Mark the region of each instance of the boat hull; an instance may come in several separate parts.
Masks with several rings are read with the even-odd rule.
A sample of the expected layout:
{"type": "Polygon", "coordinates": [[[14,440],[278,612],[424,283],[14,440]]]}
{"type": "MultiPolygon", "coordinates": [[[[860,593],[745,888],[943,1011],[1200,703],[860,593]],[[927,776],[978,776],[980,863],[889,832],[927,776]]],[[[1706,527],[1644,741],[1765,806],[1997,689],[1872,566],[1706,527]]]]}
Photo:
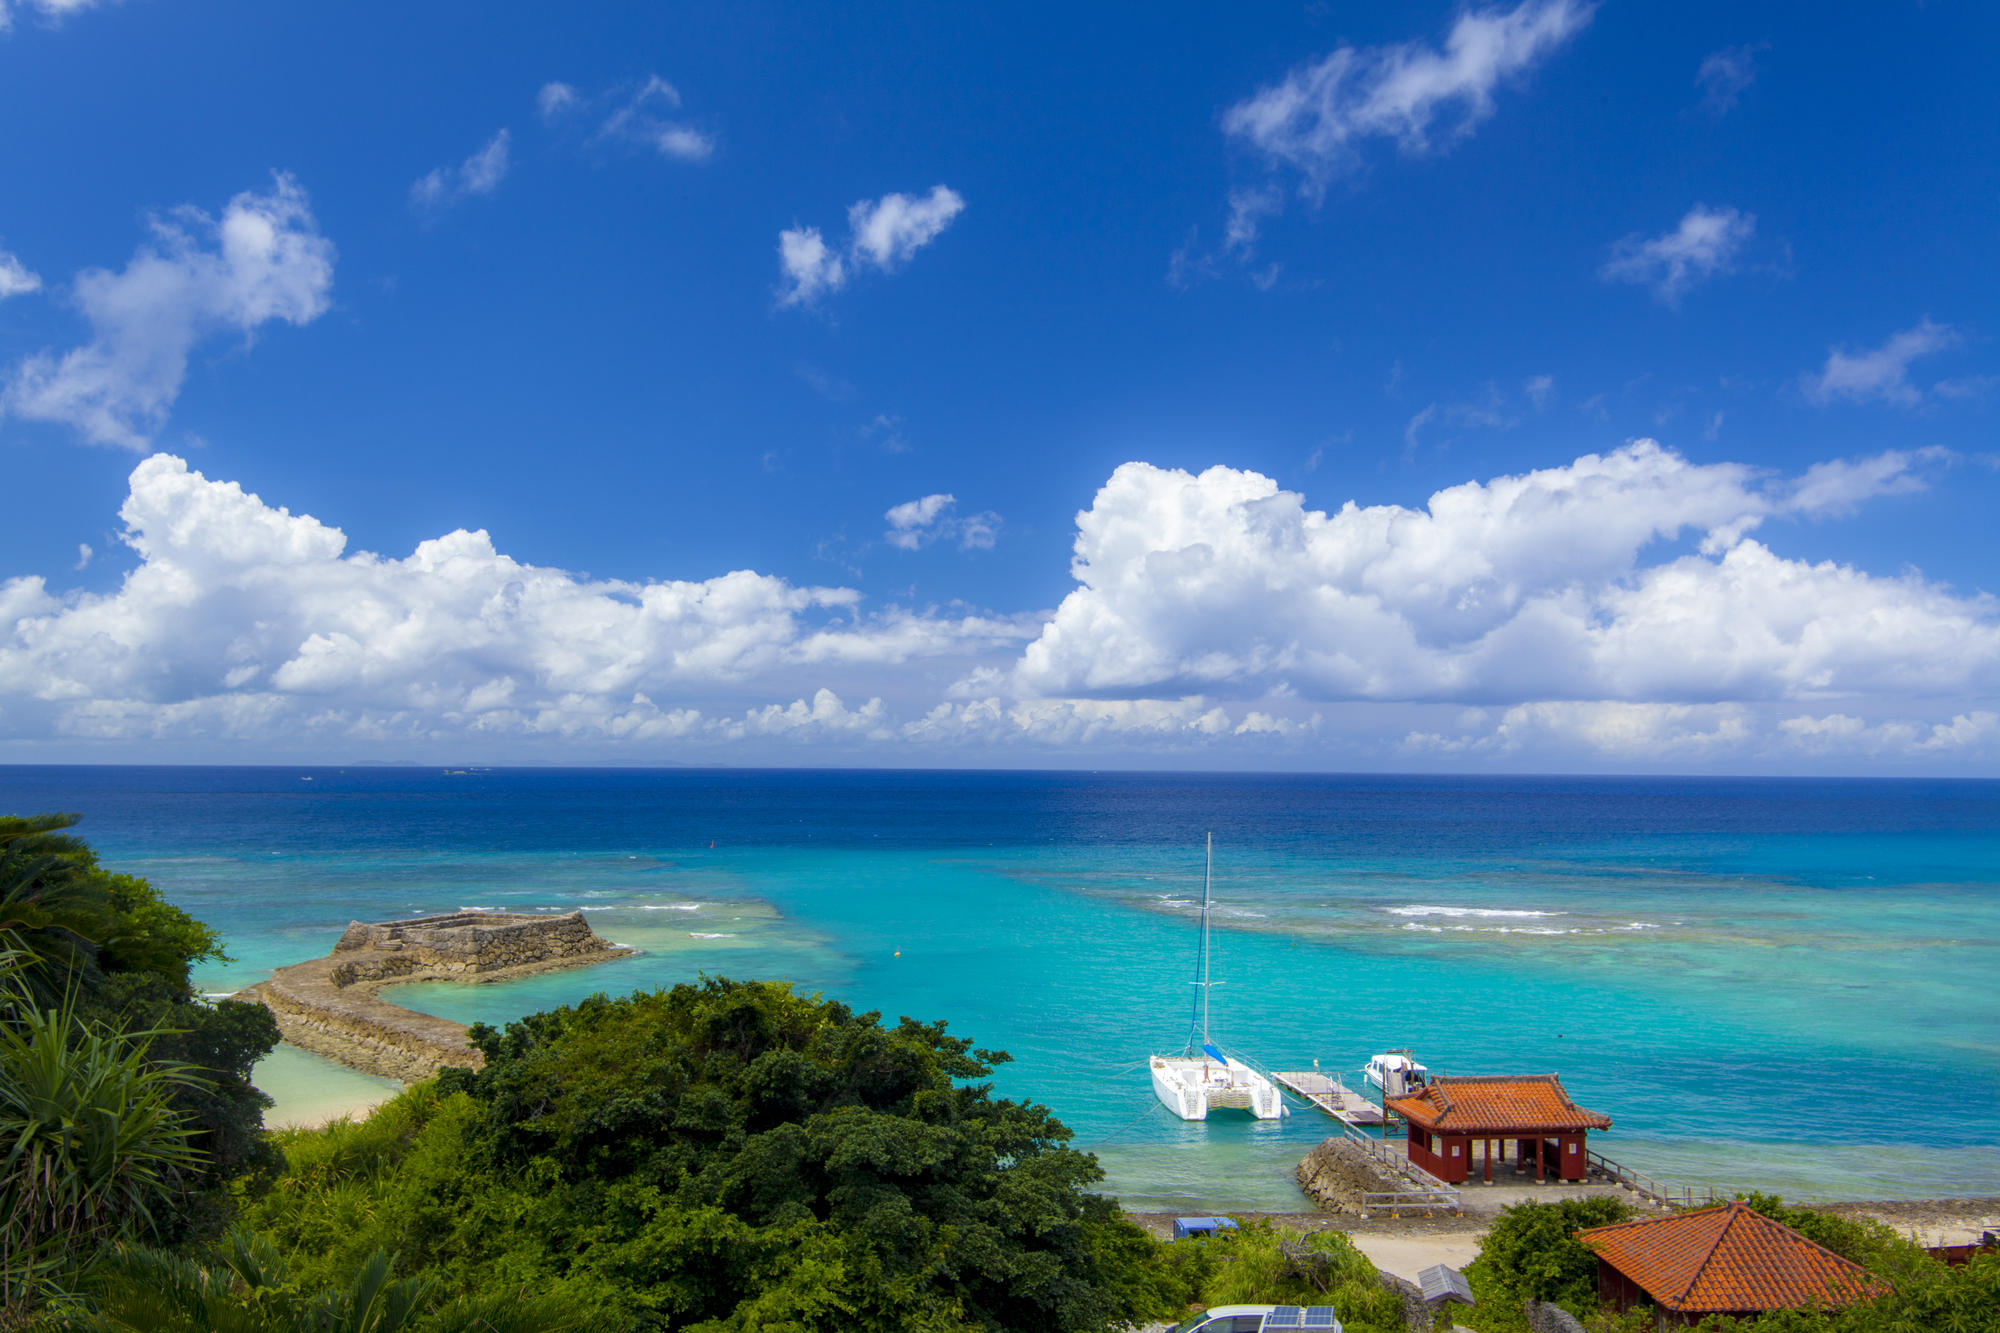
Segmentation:
{"type": "Polygon", "coordinates": [[[1194,1057],[1155,1057],[1150,1064],[1154,1093],[1168,1110],[1184,1121],[1202,1121],[1217,1113],[1241,1113],[1260,1120],[1278,1119],[1290,1113],[1278,1088],[1263,1076],[1233,1060],[1226,1065],[1194,1057]]]}

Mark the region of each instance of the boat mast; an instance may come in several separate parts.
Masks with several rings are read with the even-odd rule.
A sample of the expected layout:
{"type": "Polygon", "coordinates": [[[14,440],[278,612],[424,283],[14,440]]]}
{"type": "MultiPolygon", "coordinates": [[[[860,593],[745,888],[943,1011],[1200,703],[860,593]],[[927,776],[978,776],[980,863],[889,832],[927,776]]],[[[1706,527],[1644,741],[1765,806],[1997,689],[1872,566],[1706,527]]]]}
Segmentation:
{"type": "Polygon", "coordinates": [[[1212,831],[1207,834],[1207,853],[1204,877],[1204,895],[1202,913],[1202,935],[1201,958],[1202,1038],[1204,1047],[1210,1043],[1209,1027],[1210,961],[1210,889],[1212,876],[1213,842],[1212,831]]]}
{"type": "Polygon", "coordinates": [[[1209,1020],[1209,993],[1212,986],[1225,983],[1210,980],[1210,922],[1213,851],[1213,836],[1211,831],[1207,837],[1207,858],[1204,875],[1204,889],[1201,916],[1201,944],[1199,958],[1198,979],[1190,983],[1199,989],[1199,997],[1192,1012],[1190,1031],[1186,1050],[1191,1056],[1198,1048],[1210,1045],[1209,1020]],[[1195,1039],[1198,1030],[1199,1042],[1195,1039]]]}

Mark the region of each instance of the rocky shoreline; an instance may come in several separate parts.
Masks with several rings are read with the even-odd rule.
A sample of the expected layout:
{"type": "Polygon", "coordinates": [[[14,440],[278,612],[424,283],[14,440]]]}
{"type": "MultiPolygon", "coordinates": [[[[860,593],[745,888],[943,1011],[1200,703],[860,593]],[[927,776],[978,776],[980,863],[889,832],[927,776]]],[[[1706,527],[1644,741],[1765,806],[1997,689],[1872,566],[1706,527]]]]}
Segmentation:
{"type": "Polygon", "coordinates": [[[433,980],[484,983],[607,961],[636,952],[604,941],[591,930],[580,911],[558,917],[495,913],[469,913],[378,923],[352,922],[330,955],[278,970],[269,980],[243,992],[236,998],[263,1003],[275,1016],[284,1041],[362,1072],[410,1083],[429,1078],[446,1067],[480,1068],[484,1058],[471,1046],[466,1025],[401,1008],[379,998],[377,991],[390,985],[433,980]]]}

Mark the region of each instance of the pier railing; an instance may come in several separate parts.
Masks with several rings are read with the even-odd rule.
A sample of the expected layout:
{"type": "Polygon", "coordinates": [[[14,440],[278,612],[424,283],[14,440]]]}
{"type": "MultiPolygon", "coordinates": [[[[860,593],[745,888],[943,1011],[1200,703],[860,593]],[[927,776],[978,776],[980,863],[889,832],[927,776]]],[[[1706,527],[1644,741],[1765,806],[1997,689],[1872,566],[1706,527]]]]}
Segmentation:
{"type": "Polygon", "coordinates": [[[1590,1170],[1638,1195],[1664,1206],[1692,1207],[1712,1205],[1718,1201],[1712,1186],[1697,1188],[1691,1185],[1676,1186],[1664,1184],[1645,1174],[1619,1164],[1593,1151],[1587,1153],[1590,1170]]]}
{"type": "Polygon", "coordinates": [[[1343,1122],[1343,1136],[1385,1167],[1408,1180],[1414,1188],[1401,1191],[1364,1193],[1362,1199],[1364,1210],[1388,1209],[1392,1211],[1441,1209],[1456,1213],[1463,1208],[1459,1191],[1395,1150],[1390,1144],[1361,1132],[1343,1122]]]}

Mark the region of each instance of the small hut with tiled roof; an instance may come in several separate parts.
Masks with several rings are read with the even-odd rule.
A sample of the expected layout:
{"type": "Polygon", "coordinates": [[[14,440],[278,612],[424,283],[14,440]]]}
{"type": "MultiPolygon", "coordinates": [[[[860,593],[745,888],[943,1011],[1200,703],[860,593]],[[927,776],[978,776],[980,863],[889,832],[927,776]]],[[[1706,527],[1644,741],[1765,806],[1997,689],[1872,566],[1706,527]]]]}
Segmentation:
{"type": "Polygon", "coordinates": [[[1526,1169],[1531,1160],[1538,1181],[1552,1174],[1563,1180],[1583,1180],[1588,1171],[1587,1130],[1610,1128],[1611,1118],[1582,1108],[1569,1098],[1555,1074],[1522,1076],[1439,1076],[1417,1094],[1385,1101],[1388,1110],[1408,1121],[1408,1155],[1411,1161],[1448,1183],[1461,1183],[1469,1179],[1475,1142],[1483,1148],[1483,1179],[1490,1184],[1496,1145],[1504,1162],[1508,1142],[1514,1143],[1517,1169],[1526,1169]]]}
{"type": "Polygon", "coordinates": [[[1748,1316],[1779,1309],[1842,1307],[1891,1292],[1888,1284],[1788,1227],[1739,1202],[1665,1217],[1606,1226],[1578,1232],[1578,1240],[1599,1256],[1599,1299],[1622,1310],[1649,1299],[1673,1322],[1691,1325],[1710,1315],[1748,1316]]]}

